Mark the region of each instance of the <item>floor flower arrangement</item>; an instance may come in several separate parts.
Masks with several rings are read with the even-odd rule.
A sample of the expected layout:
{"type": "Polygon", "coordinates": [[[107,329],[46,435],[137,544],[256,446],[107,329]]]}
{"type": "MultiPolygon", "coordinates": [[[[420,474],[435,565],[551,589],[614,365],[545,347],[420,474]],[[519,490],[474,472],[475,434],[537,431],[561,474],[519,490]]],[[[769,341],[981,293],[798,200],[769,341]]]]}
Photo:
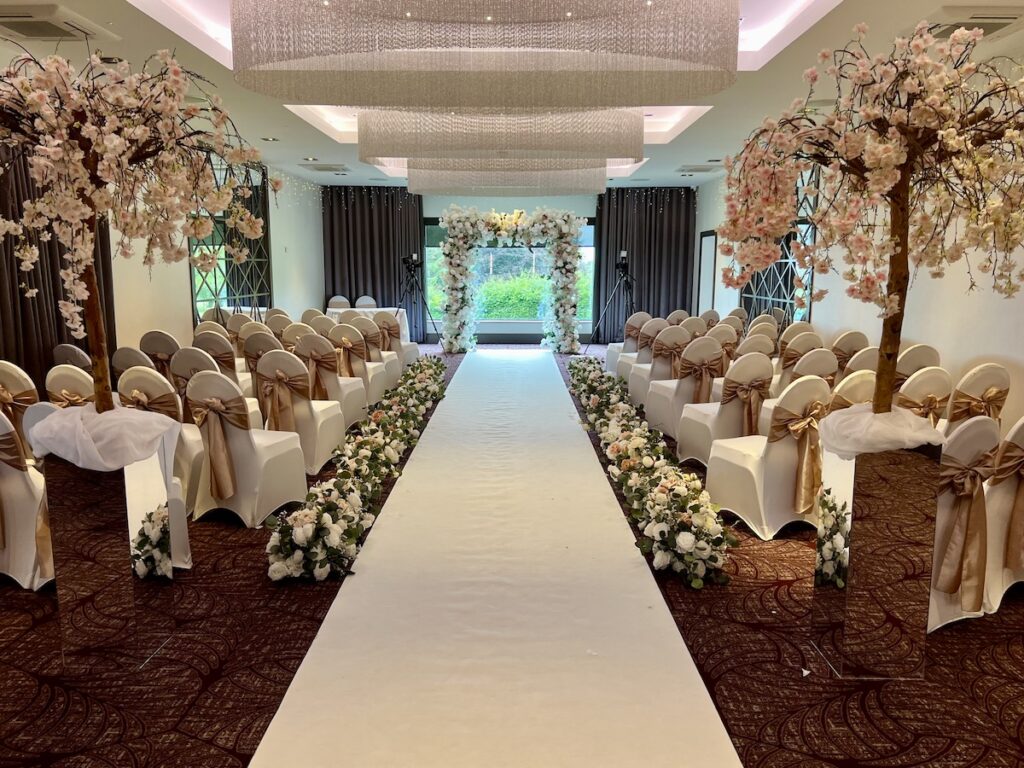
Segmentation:
{"type": "Polygon", "coordinates": [[[629,403],[626,382],[604,371],[603,361],[593,357],[576,357],[568,362],[571,390],[583,406],[587,420],[587,428],[597,434],[607,462],[607,471],[613,482],[619,486],[629,507],[629,513],[640,534],[636,545],[651,558],[655,570],[670,569],[681,576],[689,586],[700,589],[707,583],[723,584],[729,581],[724,569],[729,549],[739,543],[729,528],[723,524],[717,508],[695,474],[685,472],[674,463],[660,432],[651,429],[637,408],[629,403]]]}
{"type": "Polygon", "coordinates": [[[820,520],[818,530],[816,553],[815,585],[833,584],[842,590],[846,586],[849,561],[849,542],[851,523],[851,512],[847,503],[839,504],[830,489],[825,489],[819,497],[820,520]]]}
{"type": "Polygon", "coordinates": [[[443,396],[446,364],[438,357],[424,357],[409,366],[396,387],[389,391],[368,418],[349,433],[344,444],[335,450],[332,460],[337,470],[333,479],[311,486],[305,505],[296,511],[268,519],[266,525],[273,532],[266,548],[269,564],[268,575],[273,581],[288,578],[312,578],[319,581],[331,575],[348,573],[366,534],[373,524],[379,511],[378,504],[385,482],[399,475],[402,458],[418,441],[428,413],[443,396]]]}
{"type": "Polygon", "coordinates": [[[144,516],[142,525],[132,542],[131,555],[134,572],[140,578],[145,578],[151,574],[169,578],[172,574],[172,560],[170,552],[170,533],[168,508],[166,504],[162,504],[144,516]]]}

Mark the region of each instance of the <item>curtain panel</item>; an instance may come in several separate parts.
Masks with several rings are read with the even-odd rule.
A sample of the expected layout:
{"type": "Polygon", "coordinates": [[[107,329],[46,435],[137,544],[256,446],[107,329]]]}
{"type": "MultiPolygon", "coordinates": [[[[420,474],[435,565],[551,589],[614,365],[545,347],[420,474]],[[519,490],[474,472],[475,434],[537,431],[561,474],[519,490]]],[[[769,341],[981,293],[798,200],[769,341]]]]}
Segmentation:
{"type": "Polygon", "coordinates": [[[613,188],[598,197],[595,247],[594,322],[611,298],[607,313],[593,341],[603,343],[622,340],[625,321],[627,316],[625,295],[622,289],[612,296],[618,277],[615,264],[619,251],[627,251],[630,272],[635,279],[635,306],[637,311],[645,311],[656,317],[664,317],[673,310],[684,309],[692,313],[692,297],[695,274],[695,253],[696,195],[692,188],[613,188]]]}
{"type": "MultiPolygon", "coordinates": [[[[344,295],[354,304],[358,296],[369,295],[382,307],[398,305],[405,271],[401,260],[414,252],[420,255],[419,277],[425,287],[424,258],[423,200],[420,195],[410,194],[407,189],[395,187],[336,187],[324,189],[325,302],[333,295],[344,295]]],[[[423,341],[426,327],[424,303],[410,291],[402,304],[408,314],[412,341],[423,341]]]]}
{"type": "MultiPolygon", "coordinates": [[[[62,343],[72,343],[88,351],[88,339],[76,340],[72,338],[57,308],[57,303],[63,296],[60,276],[62,249],[54,236],[46,243],[32,237],[32,243],[39,248],[39,260],[31,272],[22,272],[14,254],[15,240],[11,235],[0,239],[0,358],[22,367],[42,391],[46,374],[53,365],[53,348],[62,343]],[[25,298],[23,285],[39,291],[34,298],[25,298]]],[[[37,196],[36,188],[29,175],[27,163],[23,157],[11,160],[10,150],[0,147],[0,163],[7,169],[0,178],[0,216],[10,220],[20,220],[25,202],[37,196]]],[[[99,225],[96,239],[95,264],[100,291],[109,353],[113,352],[116,346],[110,237],[107,222],[103,219],[99,225]]]]}

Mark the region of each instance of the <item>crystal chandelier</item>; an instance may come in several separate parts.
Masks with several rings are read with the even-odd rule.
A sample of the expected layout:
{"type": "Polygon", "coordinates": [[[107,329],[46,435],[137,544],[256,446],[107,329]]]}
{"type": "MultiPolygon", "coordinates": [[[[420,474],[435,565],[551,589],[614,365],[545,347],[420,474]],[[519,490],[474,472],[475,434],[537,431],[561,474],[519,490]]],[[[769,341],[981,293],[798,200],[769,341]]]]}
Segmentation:
{"type": "Polygon", "coordinates": [[[583,108],[684,104],[727,87],[736,79],[739,0],[402,0],[232,0],[232,36],[235,77],[242,86],[295,103],[327,103],[389,108],[495,108],[512,109],[583,108]]]}
{"type": "Polygon", "coordinates": [[[443,170],[418,168],[411,164],[408,170],[408,190],[414,194],[455,194],[501,196],[569,195],[574,194],[598,194],[604,191],[606,186],[606,168],[586,168],[550,170],[542,167],[545,161],[510,161],[506,168],[475,169],[471,166],[465,169],[443,170]]]}

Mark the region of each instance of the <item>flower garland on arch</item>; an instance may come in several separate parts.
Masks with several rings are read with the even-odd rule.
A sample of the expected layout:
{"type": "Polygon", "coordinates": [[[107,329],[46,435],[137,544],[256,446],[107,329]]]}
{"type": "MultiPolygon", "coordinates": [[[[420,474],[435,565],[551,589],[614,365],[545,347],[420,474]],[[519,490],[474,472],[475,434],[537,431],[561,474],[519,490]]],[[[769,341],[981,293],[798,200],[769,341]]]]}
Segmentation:
{"type": "Polygon", "coordinates": [[[577,280],[580,255],[578,241],[585,220],[570,212],[537,208],[531,216],[522,211],[482,213],[474,207],[465,209],[453,204],[442,213],[438,223],[447,230],[447,237],[442,246],[444,269],[443,277],[445,308],[442,324],[441,345],[446,352],[463,352],[474,348],[477,321],[475,295],[473,283],[474,249],[483,243],[496,241],[500,247],[519,244],[529,247],[545,245],[552,260],[550,301],[546,304],[544,321],[545,345],[560,353],[574,353],[580,351],[577,329],[578,295],[577,280]]]}

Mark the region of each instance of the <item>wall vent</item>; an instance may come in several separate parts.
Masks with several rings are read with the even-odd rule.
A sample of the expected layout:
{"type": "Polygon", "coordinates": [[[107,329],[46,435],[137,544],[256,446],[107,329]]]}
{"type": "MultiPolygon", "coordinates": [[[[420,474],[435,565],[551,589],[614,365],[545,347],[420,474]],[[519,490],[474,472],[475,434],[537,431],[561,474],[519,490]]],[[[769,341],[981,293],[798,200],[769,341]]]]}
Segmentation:
{"type": "Polygon", "coordinates": [[[115,40],[120,38],[103,26],[92,23],[78,14],[62,6],[55,4],[43,4],[39,5],[0,5],[0,32],[18,40],[55,41],[97,39],[115,40]]]}
{"type": "Polygon", "coordinates": [[[315,163],[311,164],[299,164],[299,167],[304,169],[316,172],[333,173],[347,173],[350,169],[345,164],[332,164],[315,163]]]}

